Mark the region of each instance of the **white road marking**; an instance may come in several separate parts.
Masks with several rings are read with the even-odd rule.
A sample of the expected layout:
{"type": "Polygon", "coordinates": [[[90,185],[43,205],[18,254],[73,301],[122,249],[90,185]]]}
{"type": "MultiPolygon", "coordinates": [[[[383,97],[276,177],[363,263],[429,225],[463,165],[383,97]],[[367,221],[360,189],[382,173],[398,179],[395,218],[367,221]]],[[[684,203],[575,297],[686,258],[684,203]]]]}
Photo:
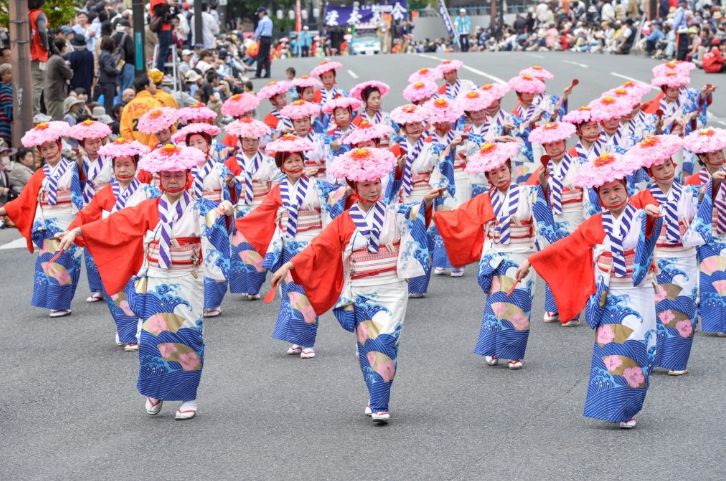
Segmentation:
{"type": "Polygon", "coordinates": [[[529,54],[529,55],[536,58],[542,59],[546,58],[542,55],[531,53],[529,54]]]}
{"type": "MultiPolygon", "coordinates": [[[[500,78],[482,71],[478,69],[465,65],[461,67],[471,72],[491,80],[498,83],[504,84],[507,82],[500,78]]],[[[434,56],[425,54],[416,54],[421,57],[426,58],[433,60],[442,61],[446,59],[434,56]]]]}
{"type": "Polygon", "coordinates": [[[350,76],[354,79],[358,79],[359,77],[356,73],[349,69],[347,71],[350,76]]]}
{"type": "Polygon", "coordinates": [[[582,68],[588,68],[590,67],[586,64],[578,62],[567,60],[563,60],[564,63],[566,63],[578,66],[582,68]]]}
{"type": "Polygon", "coordinates": [[[27,248],[26,247],[26,243],[25,239],[21,237],[21,238],[14,240],[3,245],[0,245],[0,250],[9,249],[27,248]]]}
{"type": "MultiPolygon", "coordinates": [[[[610,72],[610,74],[616,77],[645,84],[650,86],[653,91],[659,91],[660,89],[647,83],[635,78],[614,72],[610,72]]],[[[709,122],[713,122],[726,127],[726,121],[723,120],[710,112],[707,112],[707,117],[709,122]]]]}

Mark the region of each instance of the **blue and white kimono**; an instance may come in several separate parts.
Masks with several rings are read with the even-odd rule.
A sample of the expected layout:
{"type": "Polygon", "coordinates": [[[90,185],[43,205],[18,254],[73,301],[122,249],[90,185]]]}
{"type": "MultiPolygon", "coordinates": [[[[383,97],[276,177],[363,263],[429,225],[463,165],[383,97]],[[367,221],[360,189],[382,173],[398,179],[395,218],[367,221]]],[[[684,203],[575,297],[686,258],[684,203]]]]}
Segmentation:
{"type": "MultiPolygon", "coordinates": [[[[707,126],[708,104],[708,99],[702,96],[698,90],[691,88],[681,88],[678,99],[674,101],[668,101],[664,96],[660,99],[659,108],[663,113],[663,118],[665,122],[662,130],[664,134],[670,134],[674,126],[673,122],[668,122],[668,119],[673,117],[686,121],[681,135],[685,136],[693,131],[707,126]]],[[[682,159],[676,158],[679,168],[677,173],[679,179],[690,174],[694,173],[697,162],[696,155],[684,149],[682,159]]]]}
{"type": "MultiPolygon", "coordinates": [[[[113,164],[111,160],[99,156],[94,160],[90,160],[85,154],[83,157],[83,164],[84,179],[82,182],[82,194],[84,207],[89,204],[97,192],[110,183],[113,176],[113,164]]],[[[101,279],[94,261],[90,254],[84,250],[84,258],[90,293],[100,293],[102,289],[101,279]]]]}

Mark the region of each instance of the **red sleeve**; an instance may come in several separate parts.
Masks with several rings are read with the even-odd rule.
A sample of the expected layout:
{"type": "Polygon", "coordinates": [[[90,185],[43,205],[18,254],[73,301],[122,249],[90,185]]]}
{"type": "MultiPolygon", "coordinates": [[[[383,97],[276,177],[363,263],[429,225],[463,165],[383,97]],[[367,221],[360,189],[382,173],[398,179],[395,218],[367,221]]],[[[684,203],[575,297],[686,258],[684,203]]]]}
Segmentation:
{"type": "Polygon", "coordinates": [[[146,184],[151,184],[153,180],[153,174],[150,172],[143,170],[139,169],[136,175],[136,176],[139,181],[140,182],[146,184]]]}
{"type": "Polygon", "coordinates": [[[272,114],[268,114],[264,119],[264,123],[272,129],[276,129],[279,121],[279,119],[272,114]]]}
{"type": "Polygon", "coordinates": [[[4,205],[7,215],[17,228],[26,240],[26,244],[30,253],[34,253],[34,247],[32,241],[32,229],[35,218],[38,200],[38,195],[45,177],[43,169],[38,169],[31,177],[19,196],[14,200],[4,205]]]}
{"type": "Polygon", "coordinates": [[[343,251],[355,231],[355,226],[347,211],[332,222],[302,251],[293,257],[292,262],[294,267],[291,272],[294,281],[303,286],[304,291],[317,315],[321,315],[335,305],[343,289],[344,279],[342,259],[343,251]]]}
{"type": "Polygon", "coordinates": [[[236,147],[239,140],[236,136],[229,134],[225,134],[224,138],[223,139],[223,144],[228,147],[232,148],[236,147]]]}
{"type": "Polygon", "coordinates": [[[80,211],[74,220],[69,226],[67,230],[71,230],[82,225],[96,221],[102,218],[102,213],[104,210],[111,211],[116,201],[111,185],[109,184],[102,189],[95,195],[90,203],[80,211]]]}
{"type": "Polygon", "coordinates": [[[495,217],[489,195],[483,193],[466,202],[456,209],[448,211],[437,211],[434,216],[434,222],[443,239],[451,264],[457,268],[480,260],[484,243],[484,225],[495,217]]]}
{"type": "Polygon", "coordinates": [[[82,240],[86,247],[92,254],[99,271],[104,287],[108,293],[117,293],[122,291],[132,276],[136,274],[143,264],[144,252],[144,236],[148,230],[155,228],[159,221],[158,212],[158,199],[149,199],[135,206],[124,209],[113,214],[105,219],[81,226],[82,240]]]}
{"type": "Polygon", "coordinates": [[[314,103],[320,104],[322,100],[322,98],[321,89],[320,91],[319,89],[314,91],[312,101],[314,103]]]}
{"type": "Polygon", "coordinates": [[[236,228],[240,231],[245,238],[252,246],[257,253],[264,257],[274,234],[276,226],[276,219],[279,207],[282,205],[279,188],[279,184],[275,184],[259,206],[247,215],[235,221],[236,228]]]}
{"type": "Polygon", "coordinates": [[[658,206],[659,202],[655,199],[649,189],[645,189],[630,197],[629,202],[630,204],[639,209],[644,209],[646,205],[651,204],[658,206]]]}
{"type": "Polygon", "coordinates": [[[356,115],[352,120],[352,122],[351,123],[357,127],[360,127],[360,125],[362,122],[364,120],[362,115],[356,115]]]}
{"type": "Polygon", "coordinates": [[[440,86],[439,86],[438,90],[438,94],[444,95],[445,93],[446,95],[446,83],[445,83],[440,86]]]}
{"type": "Polygon", "coordinates": [[[660,108],[660,102],[664,95],[664,94],[661,90],[656,97],[646,103],[642,108],[643,111],[648,114],[655,114],[660,108]]]}
{"type": "Polygon", "coordinates": [[[530,176],[526,181],[524,184],[525,185],[539,186],[540,184],[539,179],[539,175],[535,172],[530,175],[530,176]]]}
{"type": "Polygon", "coordinates": [[[590,296],[594,295],[595,289],[594,264],[592,250],[593,246],[602,242],[605,236],[601,221],[602,215],[598,214],[584,221],[572,234],[529,257],[531,265],[550,287],[558,307],[561,319],[571,320],[583,310],[590,296]]]}
{"type": "Polygon", "coordinates": [[[687,185],[691,185],[700,186],[701,184],[698,172],[687,177],[686,178],[684,184],[687,185]]]}
{"type": "Polygon", "coordinates": [[[238,176],[242,173],[242,169],[239,164],[235,156],[230,156],[224,163],[227,168],[231,171],[234,176],[238,176]]]}
{"type": "Polygon", "coordinates": [[[516,117],[518,117],[517,110],[517,109],[521,104],[522,103],[518,102],[517,103],[513,109],[512,109],[510,113],[516,117]]]}
{"type": "MultiPolygon", "coordinates": [[[[389,148],[389,151],[393,153],[397,160],[403,154],[403,150],[399,144],[395,144],[389,148]]],[[[395,172],[394,176],[396,180],[401,180],[403,175],[403,168],[397,163],[395,172]]]]}

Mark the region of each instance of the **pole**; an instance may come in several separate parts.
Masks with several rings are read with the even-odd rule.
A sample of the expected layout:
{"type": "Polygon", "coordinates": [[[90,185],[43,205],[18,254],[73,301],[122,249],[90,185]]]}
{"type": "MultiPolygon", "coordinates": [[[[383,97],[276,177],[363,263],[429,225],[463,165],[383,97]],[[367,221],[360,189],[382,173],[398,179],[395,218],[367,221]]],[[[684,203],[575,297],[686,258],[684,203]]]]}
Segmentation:
{"type": "Polygon", "coordinates": [[[219,0],[218,4],[220,29],[221,32],[227,32],[227,27],[226,23],[227,21],[227,16],[228,0],[219,0]]]}
{"type": "Polygon", "coordinates": [[[194,2],[194,44],[203,44],[203,34],[202,11],[201,7],[202,5],[202,1],[198,0],[194,2]]]}
{"type": "Polygon", "coordinates": [[[132,7],[133,36],[135,53],[135,74],[146,72],[145,47],[145,11],[144,0],[133,0],[132,7]]]}
{"type": "Polygon", "coordinates": [[[490,30],[491,30],[490,34],[492,38],[496,38],[496,31],[497,7],[497,0],[491,0],[490,11],[490,30]]]}
{"type": "MultiPolygon", "coordinates": [[[[499,11],[499,21],[497,27],[497,39],[501,41],[503,34],[504,20],[505,0],[501,0],[501,3],[499,11]]],[[[496,0],[491,0],[494,1],[496,0]]]]}
{"type": "Polygon", "coordinates": [[[21,146],[21,139],[25,132],[31,129],[33,125],[32,90],[30,48],[30,29],[28,23],[28,7],[26,1],[9,1],[9,31],[11,51],[11,61],[13,76],[13,110],[12,133],[12,145],[16,147],[21,146]]]}

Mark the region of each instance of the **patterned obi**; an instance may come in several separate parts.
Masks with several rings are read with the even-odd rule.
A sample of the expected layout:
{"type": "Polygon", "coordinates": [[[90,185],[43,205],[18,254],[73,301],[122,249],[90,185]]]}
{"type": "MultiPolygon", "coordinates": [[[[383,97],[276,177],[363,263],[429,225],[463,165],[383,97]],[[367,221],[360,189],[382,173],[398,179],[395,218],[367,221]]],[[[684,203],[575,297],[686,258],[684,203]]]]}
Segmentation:
{"type": "MultiPolygon", "coordinates": [[[[424,173],[412,174],[412,186],[411,197],[416,198],[420,198],[422,197],[431,190],[430,181],[431,176],[431,172],[426,172],[424,173]]],[[[401,189],[400,194],[400,200],[403,201],[404,200],[403,193],[403,189],[401,189]]]]}
{"type": "Polygon", "coordinates": [[[563,187],[562,192],[562,208],[563,212],[568,212],[581,210],[581,207],[583,199],[583,191],[581,188],[577,188],[571,189],[567,187],[563,187]]]}
{"type": "MultiPolygon", "coordinates": [[[[596,268],[603,273],[609,274],[611,282],[621,283],[632,285],[632,278],[634,270],[633,267],[635,254],[635,250],[626,250],[624,254],[626,269],[626,275],[623,277],[616,277],[613,265],[612,254],[609,252],[605,252],[600,255],[596,261],[596,268]]],[[[651,274],[654,270],[654,266],[651,266],[649,270],[651,274]]]]}
{"type": "Polygon", "coordinates": [[[271,181],[261,181],[253,179],[252,183],[253,191],[253,197],[255,201],[259,200],[270,192],[271,188],[271,181]]]}
{"type": "MultiPolygon", "coordinates": [[[[662,228],[656,244],[656,247],[660,250],[664,250],[673,249],[682,250],[684,245],[681,242],[673,243],[668,242],[666,236],[666,228],[665,223],[662,228]]],[[[681,232],[681,236],[686,230],[686,226],[685,221],[679,220],[679,232],[681,232]]]]}
{"type": "Polygon", "coordinates": [[[351,255],[350,260],[351,264],[350,275],[352,280],[375,277],[379,279],[397,279],[397,264],[400,247],[400,241],[390,246],[381,244],[377,253],[371,253],[366,248],[354,250],[351,255]]]}
{"type": "Polygon", "coordinates": [[[71,207],[72,200],[71,189],[62,189],[58,188],[56,192],[56,204],[52,205],[48,204],[47,199],[47,192],[42,189],[39,193],[39,204],[45,209],[66,209],[71,207]]]}
{"type": "MultiPolygon", "coordinates": [[[[297,233],[318,229],[322,229],[322,222],[321,209],[318,207],[313,209],[305,208],[298,209],[297,226],[297,233]]],[[[284,232],[286,232],[288,223],[288,213],[287,209],[282,209],[282,215],[279,222],[279,228],[284,232]]]]}
{"type": "MultiPolygon", "coordinates": [[[[201,241],[201,237],[178,237],[171,240],[170,255],[172,263],[171,269],[180,269],[200,266],[203,262],[201,241]]],[[[146,257],[149,267],[160,267],[158,262],[159,254],[159,243],[157,239],[149,243],[146,257]]]]}
{"type": "Polygon", "coordinates": [[[213,190],[204,190],[202,195],[204,199],[216,202],[220,202],[223,200],[222,191],[221,189],[215,189],[213,190]]]}
{"type": "MultiPolygon", "coordinates": [[[[535,234],[533,220],[527,220],[525,221],[519,221],[516,225],[513,220],[510,224],[510,243],[506,245],[512,246],[517,245],[531,245],[535,240],[535,234]]],[[[496,222],[491,228],[487,230],[487,237],[495,243],[499,245],[500,233],[493,227],[496,227],[496,222]]]]}

